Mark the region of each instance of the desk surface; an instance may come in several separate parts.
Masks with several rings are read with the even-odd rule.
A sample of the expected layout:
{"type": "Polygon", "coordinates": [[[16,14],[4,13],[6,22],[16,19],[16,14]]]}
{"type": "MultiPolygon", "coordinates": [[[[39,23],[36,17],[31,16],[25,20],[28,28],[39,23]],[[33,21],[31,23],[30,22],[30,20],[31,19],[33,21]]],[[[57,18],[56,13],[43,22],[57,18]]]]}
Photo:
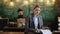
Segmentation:
{"type": "Polygon", "coordinates": [[[0,32],[0,34],[24,34],[24,32],[0,32]]]}
{"type": "Polygon", "coordinates": [[[23,28],[11,27],[7,27],[7,26],[3,28],[3,31],[10,32],[24,32],[25,29],[23,28]]]}

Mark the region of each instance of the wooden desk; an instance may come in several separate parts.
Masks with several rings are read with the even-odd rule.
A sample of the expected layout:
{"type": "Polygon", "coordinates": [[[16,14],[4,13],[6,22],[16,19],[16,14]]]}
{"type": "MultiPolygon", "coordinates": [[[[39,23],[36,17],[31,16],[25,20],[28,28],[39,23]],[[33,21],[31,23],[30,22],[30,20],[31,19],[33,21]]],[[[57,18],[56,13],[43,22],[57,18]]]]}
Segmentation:
{"type": "Polygon", "coordinates": [[[0,32],[0,34],[24,34],[24,32],[0,32]]]}
{"type": "Polygon", "coordinates": [[[60,34],[60,31],[53,31],[53,34],[60,34]]]}
{"type": "Polygon", "coordinates": [[[23,28],[11,27],[6,27],[8,26],[4,27],[3,31],[6,32],[24,32],[25,29],[23,28]]]}

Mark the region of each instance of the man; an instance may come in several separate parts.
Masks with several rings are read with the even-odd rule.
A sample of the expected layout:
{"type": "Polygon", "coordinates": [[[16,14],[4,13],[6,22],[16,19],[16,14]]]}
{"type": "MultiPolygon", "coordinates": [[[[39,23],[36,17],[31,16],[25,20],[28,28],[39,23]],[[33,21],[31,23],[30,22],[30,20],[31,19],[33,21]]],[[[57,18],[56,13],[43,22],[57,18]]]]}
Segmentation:
{"type": "MultiPolygon", "coordinates": [[[[15,20],[16,23],[17,21],[17,19],[21,18],[25,18],[23,15],[23,10],[19,8],[18,11],[18,16],[14,18],[15,20]]],[[[23,23],[18,23],[18,27],[26,25],[23,23]]]]}
{"type": "Polygon", "coordinates": [[[14,18],[15,23],[17,20],[17,19],[22,18],[23,18],[23,10],[19,8],[17,12],[18,12],[18,16],[14,18]]]}
{"type": "Polygon", "coordinates": [[[23,10],[19,8],[18,10],[18,14],[17,18],[23,18],[23,10]]]}
{"type": "Polygon", "coordinates": [[[26,34],[28,34],[28,31],[33,31],[34,33],[35,34],[42,34],[40,31],[41,27],[42,29],[43,23],[42,16],[40,15],[39,14],[41,10],[39,6],[37,5],[36,5],[33,10],[33,13],[26,18],[26,29],[25,27],[26,31],[26,34]]]}

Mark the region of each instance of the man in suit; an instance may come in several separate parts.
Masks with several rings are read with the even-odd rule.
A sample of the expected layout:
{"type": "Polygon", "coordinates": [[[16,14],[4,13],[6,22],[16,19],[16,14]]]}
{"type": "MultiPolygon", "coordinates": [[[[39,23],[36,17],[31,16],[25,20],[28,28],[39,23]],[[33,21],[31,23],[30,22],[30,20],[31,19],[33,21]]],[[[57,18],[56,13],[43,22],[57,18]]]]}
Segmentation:
{"type": "Polygon", "coordinates": [[[22,18],[24,18],[23,14],[23,10],[19,8],[17,12],[18,12],[18,16],[14,18],[15,23],[17,20],[17,19],[22,18]]]}
{"type": "Polygon", "coordinates": [[[26,34],[28,34],[29,30],[30,31],[34,32],[34,34],[42,34],[42,32],[40,32],[41,27],[42,29],[43,23],[42,16],[40,15],[39,14],[41,10],[39,6],[37,5],[36,5],[33,10],[33,13],[26,18],[26,24],[25,28],[26,30],[26,34]]]}
{"type": "Polygon", "coordinates": [[[17,19],[21,18],[25,18],[23,15],[23,10],[19,8],[18,11],[18,16],[14,18],[14,20],[20,28],[20,26],[25,26],[25,24],[23,23],[17,23],[17,19]]]}

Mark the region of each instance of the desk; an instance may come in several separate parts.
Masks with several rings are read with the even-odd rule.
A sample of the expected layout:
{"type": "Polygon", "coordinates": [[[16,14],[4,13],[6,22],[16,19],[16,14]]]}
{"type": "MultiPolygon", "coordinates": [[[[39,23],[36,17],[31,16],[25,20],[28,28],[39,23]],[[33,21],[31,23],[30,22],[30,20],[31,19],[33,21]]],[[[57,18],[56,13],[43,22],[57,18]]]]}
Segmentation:
{"type": "Polygon", "coordinates": [[[23,28],[11,27],[7,27],[7,26],[3,28],[3,31],[6,32],[24,32],[25,29],[23,28]]]}
{"type": "Polygon", "coordinates": [[[53,34],[60,34],[60,31],[53,31],[53,34]]]}
{"type": "Polygon", "coordinates": [[[0,32],[0,34],[24,34],[24,32],[0,32]]]}

